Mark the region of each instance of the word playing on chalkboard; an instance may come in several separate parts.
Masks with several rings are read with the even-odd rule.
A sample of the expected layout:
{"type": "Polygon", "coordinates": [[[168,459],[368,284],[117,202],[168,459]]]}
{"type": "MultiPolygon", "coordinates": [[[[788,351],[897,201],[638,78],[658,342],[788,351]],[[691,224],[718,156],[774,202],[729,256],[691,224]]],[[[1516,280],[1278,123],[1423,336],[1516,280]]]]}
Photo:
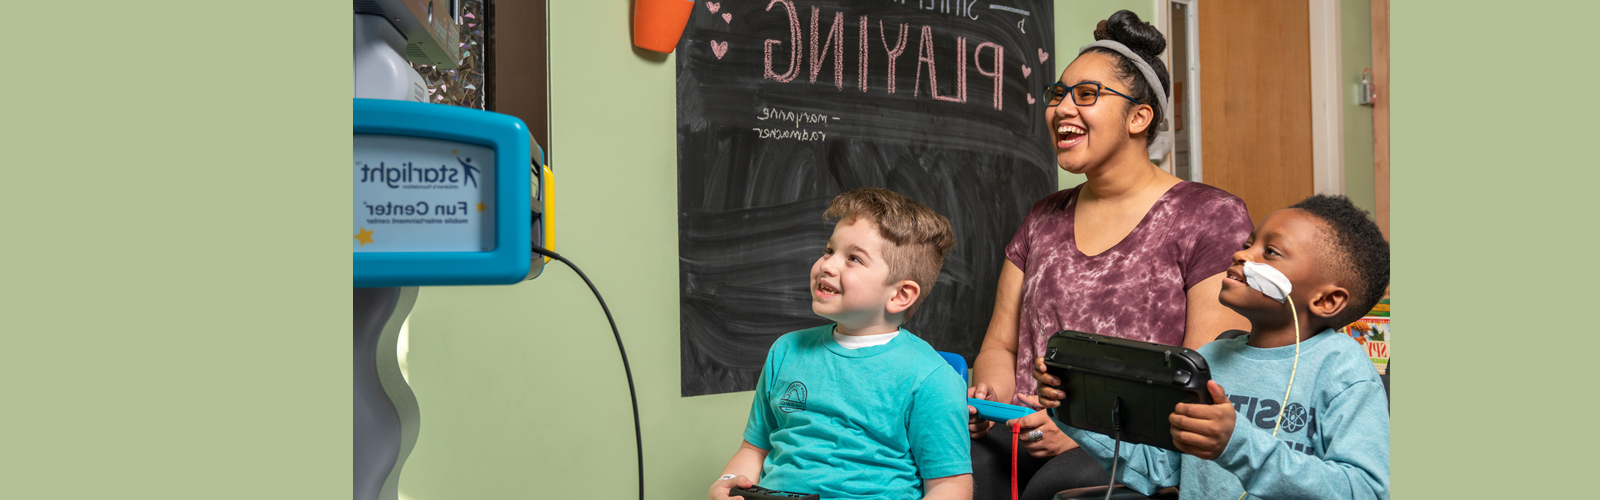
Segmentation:
{"type": "MultiPolygon", "coordinates": [[[[788,83],[796,78],[804,61],[809,61],[809,83],[814,84],[828,56],[828,47],[832,47],[834,88],[842,90],[844,86],[845,17],[842,11],[834,11],[830,27],[822,39],[822,48],[817,50],[819,41],[818,18],[822,16],[820,7],[812,6],[809,37],[806,37],[791,0],[774,0],[768,7],[782,5],[788,14],[790,54],[788,68],[783,74],[776,73],[773,66],[773,47],[783,45],[782,40],[768,39],[763,42],[763,78],[788,83]],[[806,46],[811,48],[809,59],[801,56],[806,46]]],[[[955,35],[955,95],[939,95],[938,90],[933,25],[921,25],[917,47],[915,80],[912,92],[914,97],[921,93],[921,79],[926,65],[929,93],[933,99],[965,103],[968,97],[967,72],[967,37],[955,35]]],[[[978,72],[992,79],[993,107],[1002,109],[1002,65],[1004,58],[1004,46],[985,41],[977,43],[972,55],[978,72]],[[976,62],[985,49],[990,50],[988,66],[976,62]]],[[[897,35],[889,36],[881,17],[877,22],[880,43],[885,54],[884,78],[889,95],[896,93],[896,78],[888,77],[895,74],[896,63],[906,52],[910,23],[899,23],[897,35]],[[888,40],[895,38],[892,49],[888,40]]],[[[870,51],[869,46],[871,15],[859,15],[857,43],[857,88],[862,92],[868,92],[870,51]]]]}
{"type": "Polygon", "coordinates": [[[727,0],[697,3],[677,52],[681,378],[683,396],[750,390],[755,385],[770,344],[782,334],[828,322],[811,311],[807,276],[833,229],[821,216],[831,198],[844,191],[865,186],[886,187],[925,204],[949,219],[958,241],[917,313],[903,326],[938,349],[974,357],[989,320],[1005,247],[1031,205],[1056,189],[1056,168],[1044,119],[1045,106],[1032,95],[1057,76],[1049,52],[1054,46],[1051,2],[1044,0],[998,0],[993,4],[962,0],[727,0]]]}

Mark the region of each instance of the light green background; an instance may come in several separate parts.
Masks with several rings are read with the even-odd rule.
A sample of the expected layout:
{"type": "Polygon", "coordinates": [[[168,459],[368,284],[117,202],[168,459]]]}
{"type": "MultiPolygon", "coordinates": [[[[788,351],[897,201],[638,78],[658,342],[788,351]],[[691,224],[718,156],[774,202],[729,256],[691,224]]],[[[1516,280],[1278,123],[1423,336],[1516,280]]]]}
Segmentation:
{"type": "Polygon", "coordinates": [[[4,7],[0,42],[9,52],[0,77],[0,499],[261,499],[349,498],[351,489],[350,234],[342,216],[349,208],[351,29],[348,11],[327,12],[327,2],[297,0],[262,2],[187,1],[10,2],[4,7]]]}
{"type": "Polygon", "coordinates": [[[1371,12],[1371,0],[1344,0],[1340,2],[1341,64],[1342,117],[1344,128],[1345,193],[1357,206],[1376,214],[1374,163],[1374,142],[1373,107],[1357,104],[1358,88],[1364,70],[1372,67],[1371,12]]]}
{"type": "Polygon", "coordinates": [[[1592,385],[1596,352],[1600,350],[1592,318],[1597,281],[1594,192],[1599,177],[1592,147],[1600,105],[1588,90],[1596,77],[1592,22],[1600,13],[1596,3],[1492,2],[1450,3],[1395,1],[1392,6],[1392,166],[1394,323],[1393,449],[1396,498],[1582,498],[1592,492],[1598,440],[1589,423],[1597,408],[1592,385]],[[1494,83],[1506,83],[1512,90],[1499,94],[1494,83]]]}
{"type": "MultiPolygon", "coordinates": [[[[10,6],[0,42],[18,53],[0,79],[0,211],[0,471],[0,498],[347,498],[350,492],[349,261],[342,218],[351,191],[341,166],[348,159],[349,23],[343,15],[311,16],[324,2],[167,2],[158,10],[127,2],[89,2],[10,6]]],[[[1393,15],[1394,263],[1398,325],[1393,464],[1397,498],[1584,496],[1596,441],[1586,422],[1595,409],[1588,377],[1597,343],[1587,316],[1596,280],[1591,198],[1596,162],[1586,150],[1597,102],[1582,91],[1595,78],[1587,23],[1600,8],[1522,3],[1396,2],[1393,15]],[[1486,95],[1485,83],[1519,81],[1520,91],[1486,95]]],[[[600,489],[632,491],[631,434],[624,383],[603,316],[572,273],[554,265],[540,280],[512,287],[423,289],[412,339],[411,366],[423,414],[421,441],[400,486],[422,498],[590,498],[600,489]]],[[[555,2],[556,131],[563,177],[559,249],[586,267],[615,307],[641,382],[651,498],[697,498],[736,445],[749,393],[678,399],[675,263],[671,64],[637,59],[628,45],[626,2],[555,2]],[[603,87],[637,81],[631,99],[608,98],[603,87]]]]}

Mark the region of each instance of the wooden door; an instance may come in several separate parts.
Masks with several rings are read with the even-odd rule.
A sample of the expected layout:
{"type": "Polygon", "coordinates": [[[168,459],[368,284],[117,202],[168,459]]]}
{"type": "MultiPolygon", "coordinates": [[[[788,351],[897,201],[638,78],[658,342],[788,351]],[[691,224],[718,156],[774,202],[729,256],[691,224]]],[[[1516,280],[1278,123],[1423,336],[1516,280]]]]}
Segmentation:
{"type": "Polygon", "coordinates": [[[1201,90],[1202,181],[1245,199],[1255,224],[1267,215],[1314,193],[1311,116],[1309,9],[1306,1],[1262,0],[1205,0],[1199,3],[1199,51],[1201,90]]]}

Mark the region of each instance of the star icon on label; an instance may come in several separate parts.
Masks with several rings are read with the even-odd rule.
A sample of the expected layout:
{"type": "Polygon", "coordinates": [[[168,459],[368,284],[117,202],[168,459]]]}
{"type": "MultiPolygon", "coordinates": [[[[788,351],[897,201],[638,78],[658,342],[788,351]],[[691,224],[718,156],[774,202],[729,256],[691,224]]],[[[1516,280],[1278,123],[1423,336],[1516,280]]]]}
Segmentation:
{"type": "Polygon", "coordinates": [[[366,244],[373,243],[372,237],[373,231],[362,228],[360,230],[358,234],[353,237],[360,243],[360,247],[366,244]]]}
{"type": "Polygon", "coordinates": [[[484,203],[480,202],[476,204],[476,208],[478,212],[484,212],[486,207],[484,203]]]}

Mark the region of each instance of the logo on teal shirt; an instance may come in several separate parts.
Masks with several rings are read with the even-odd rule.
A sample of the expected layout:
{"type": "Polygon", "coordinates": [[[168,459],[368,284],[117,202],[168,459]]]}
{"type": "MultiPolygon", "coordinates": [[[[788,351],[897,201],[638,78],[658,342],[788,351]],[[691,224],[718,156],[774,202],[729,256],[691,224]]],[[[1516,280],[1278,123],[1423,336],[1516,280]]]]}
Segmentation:
{"type": "Polygon", "coordinates": [[[1282,426],[1284,431],[1291,433],[1299,432],[1301,429],[1305,428],[1309,421],[1309,413],[1306,408],[1299,403],[1290,403],[1284,412],[1282,426]]]}
{"type": "Polygon", "coordinates": [[[807,390],[805,385],[798,381],[791,383],[783,393],[779,403],[780,410],[786,413],[792,413],[806,410],[807,390]]]}

